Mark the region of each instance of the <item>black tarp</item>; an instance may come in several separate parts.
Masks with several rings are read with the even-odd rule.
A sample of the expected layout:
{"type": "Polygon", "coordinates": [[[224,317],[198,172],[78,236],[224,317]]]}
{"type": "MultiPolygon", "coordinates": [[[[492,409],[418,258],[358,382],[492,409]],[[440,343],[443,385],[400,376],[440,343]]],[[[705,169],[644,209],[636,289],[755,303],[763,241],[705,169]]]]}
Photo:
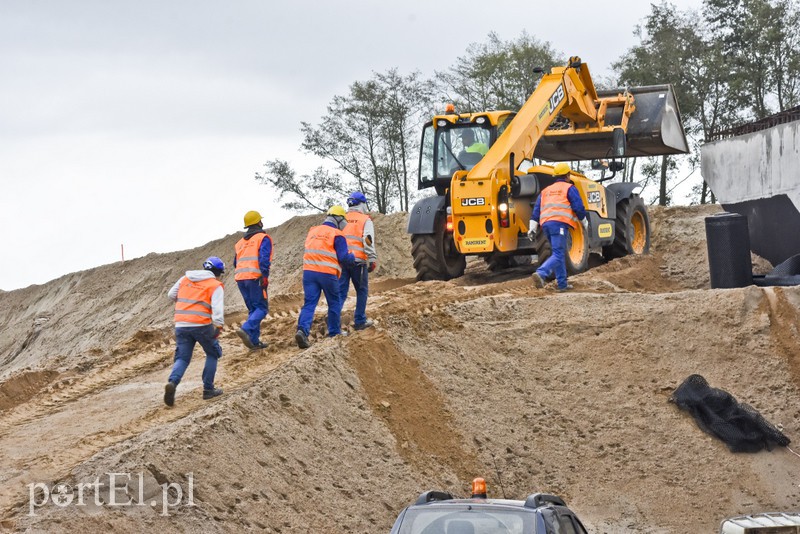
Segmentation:
{"type": "Polygon", "coordinates": [[[711,387],[702,375],[692,374],[673,393],[670,398],[679,408],[689,412],[703,431],[722,440],[732,452],[757,452],[764,449],[770,450],[775,446],[786,446],[791,442],[786,436],[770,423],[756,410],[747,404],[738,402],[732,395],[723,390],[711,387]]]}

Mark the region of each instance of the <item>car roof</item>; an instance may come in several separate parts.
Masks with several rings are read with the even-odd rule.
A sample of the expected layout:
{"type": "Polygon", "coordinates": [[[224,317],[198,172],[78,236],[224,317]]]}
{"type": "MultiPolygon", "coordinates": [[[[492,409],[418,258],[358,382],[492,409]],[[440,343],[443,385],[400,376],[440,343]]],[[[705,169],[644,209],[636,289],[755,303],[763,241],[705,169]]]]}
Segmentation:
{"type": "Polygon", "coordinates": [[[528,496],[526,500],[494,499],[490,499],[484,495],[474,495],[469,498],[455,498],[449,493],[434,490],[430,490],[421,494],[412,506],[450,503],[456,502],[460,504],[508,506],[526,509],[536,509],[545,506],[557,506],[567,508],[566,504],[561,498],[554,495],[543,493],[535,493],[528,496]]]}
{"type": "Polygon", "coordinates": [[[529,506],[525,506],[525,501],[519,500],[504,499],[456,498],[457,499],[438,500],[410,505],[408,508],[412,509],[433,507],[435,508],[455,506],[463,507],[464,505],[478,508],[492,506],[490,507],[512,509],[518,512],[535,513],[545,507],[567,508],[556,504],[550,504],[534,508],[529,506]]]}
{"type": "Polygon", "coordinates": [[[470,498],[457,498],[453,499],[429,501],[428,503],[416,505],[417,506],[435,506],[453,504],[486,505],[498,505],[520,507],[524,507],[524,501],[507,499],[492,499],[470,498]]]}

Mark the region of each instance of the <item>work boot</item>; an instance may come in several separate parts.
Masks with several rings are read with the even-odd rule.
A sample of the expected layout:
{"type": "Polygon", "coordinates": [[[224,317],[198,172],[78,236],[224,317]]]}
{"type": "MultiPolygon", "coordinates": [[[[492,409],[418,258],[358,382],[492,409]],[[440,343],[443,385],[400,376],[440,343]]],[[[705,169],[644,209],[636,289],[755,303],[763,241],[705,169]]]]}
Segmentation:
{"type": "Polygon", "coordinates": [[[366,329],[374,326],[374,322],[373,321],[368,319],[364,323],[360,324],[356,324],[354,325],[354,329],[358,331],[366,329]]]}
{"type": "Polygon", "coordinates": [[[309,348],[310,344],[307,335],[301,330],[297,330],[295,336],[295,340],[299,348],[304,349],[309,348]]]}
{"type": "Polygon", "coordinates": [[[558,286],[557,291],[562,292],[568,291],[574,289],[574,286],[570,284],[566,284],[568,285],[564,287],[559,287],[558,286]]]}
{"type": "Polygon", "coordinates": [[[535,271],[532,275],[532,280],[534,287],[539,288],[544,288],[545,284],[545,282],[541,276],[536,272],[535,271]]]}
{"type": "Polygon", "coordinates": [[[209,389],[211,390],[205,389],[203,391],[203,400],[209,400],[215,397],[219,396],[223,394],[223,389],[219,388],[215,388],[213,389],[209,389]]]}
{"type": "Polygon", "coordinates": [[[165,385],[164,402],[168,406],[173,406],[174,404],[176,388],[176,384],[170,381],[165,385]]]}
{"type": "Polygon", "coordinates": [[[256,344],[255,344],[253,349],[250,350],[260,350],[267,349],[268,345],[265,343],[260,341],[256,344]]]}
{"type": "Polygon", "coordinates": [[[237,328],[236,333],[244,343],[246,347],[252,350],[256,348],[246,331],[241,328],[237,328]]]}

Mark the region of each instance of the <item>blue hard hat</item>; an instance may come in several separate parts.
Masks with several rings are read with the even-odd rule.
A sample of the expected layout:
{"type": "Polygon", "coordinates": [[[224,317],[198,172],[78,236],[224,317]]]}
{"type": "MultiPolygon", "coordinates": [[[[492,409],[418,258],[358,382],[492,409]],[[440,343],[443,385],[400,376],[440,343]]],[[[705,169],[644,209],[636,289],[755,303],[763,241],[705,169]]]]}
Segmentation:
{"type": "Polygon", "coordinates": [[[367,199],[365,195],[361,192],[357,192],[350,193],[350,195],[347,199],[347,203],[349,207],[355,206],[362,203],[367,203],[367,199]]]}
{"type": "Polygon", "coordinates": [[[223,261],[218,257],[214,256],[207,258],[203,264],[203,269],[211,271],[215,274],[220,274],[224,273],[225,269],[225,265],[223,261]]]}

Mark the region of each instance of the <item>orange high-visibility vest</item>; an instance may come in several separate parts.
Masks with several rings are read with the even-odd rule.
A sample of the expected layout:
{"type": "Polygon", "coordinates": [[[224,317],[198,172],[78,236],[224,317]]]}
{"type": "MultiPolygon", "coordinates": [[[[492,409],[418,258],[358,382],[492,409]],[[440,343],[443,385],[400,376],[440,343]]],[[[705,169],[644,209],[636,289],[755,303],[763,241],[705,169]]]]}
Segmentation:
{"type": "MultiPolygon", "coordinates": [[[[256,279],[261,278],[262,274],[259,265],[259,254],[261,245],[264,239],[271,239],[269,235],[265,233],[258,233],[253,235],[250,239],[241,238],[235,245],[236,257],[236,265],[234,278],[236,281],[256,279]]],[[[272,259],[272,249],[270,255],[270,262],[272,259]]]]}
{"type": "Polygon", "coordinates": [[[339,230],[326,225],[321,225],[310,228],[305,243],[305,249],[303,259],[303,269],[305,270],[337,275],[337,277],[341,275],[341,267],[338,260],[334,245],[334,240],[336,236],[344,236],[344,234],[339,230]]]}
{"type": "Polygon", "coordinates": [[[221,281],[215,278],[211,278],[195,282],[185,277],[180,282],[178,291],[174,317],[175,322],[187,322],[199,324],[212,324],[212,295],[217,288],[223,285],[221,281]]]}
{"type": "Polygon", "coordinates": [[[556,182],[542,190],[541,194],[540,207],[540,220],[541,224],[550,221],[557,221],[567,223],[573,228],[577,228],[579,222],[572,209],[568,199],[567,192],[572,184],[565,182],[556,182]]]}
{"type": "Polygon", "coordinates": [[[342,231],[346,238],[349,252],[353,253],[356,260],[367,261],[367,255],[364,246],[363,236],[365,223],[370,219],[369,215],[364,214],[360,212],[355,211],[346,213],[346,219],[348,223],[342,231]]]}

